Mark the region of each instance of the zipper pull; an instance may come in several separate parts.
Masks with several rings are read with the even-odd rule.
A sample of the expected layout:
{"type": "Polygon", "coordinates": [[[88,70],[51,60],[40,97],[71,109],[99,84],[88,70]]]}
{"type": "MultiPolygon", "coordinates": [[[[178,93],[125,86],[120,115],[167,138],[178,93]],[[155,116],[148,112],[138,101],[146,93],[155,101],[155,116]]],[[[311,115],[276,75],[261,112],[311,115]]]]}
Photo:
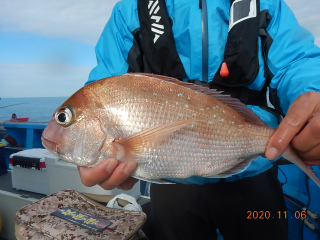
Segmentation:
{"type": "Polygon", "coordinates": [[[229,71],[226,63],[224,62],[223,62],[221,67],[220,74],[221,77],[227,77],[229,75],[229,71]]]}

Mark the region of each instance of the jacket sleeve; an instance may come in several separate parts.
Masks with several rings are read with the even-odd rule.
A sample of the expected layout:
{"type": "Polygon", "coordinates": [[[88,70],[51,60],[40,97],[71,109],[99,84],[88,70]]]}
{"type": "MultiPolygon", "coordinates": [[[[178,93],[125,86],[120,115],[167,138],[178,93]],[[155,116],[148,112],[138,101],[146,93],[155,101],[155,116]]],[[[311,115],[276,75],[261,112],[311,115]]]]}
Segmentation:
{"type": "MultiPolygon", "coordinates": [[[[121,1],[116,4],[112,12],[111,16],[106,25],[99,39],[95,48],[96,57],[97,61],[97,66],[90,72],[88,82],[87,80],[86,84],[107,77],[120,75],[126,73],[128,70],[128,65],[127,60],[128,54],[133,43],[133,36],[131,32],[136,28],[138,23],[137,18],[132,10],[135,6],[130,6],[124,7],[125,3],[130,1],[121,1]]],[[[129,2],[135,2],[134,0],[129,2]]]]}
{"type": "Polygon", "coordinates": [[[283,0],[269,1],[274,3],[269,7],[269,11],[272,17],[267,30],[273,40],[268,56],[268,65],[274,76],[271,82],[270,87],[277,90],[277,95],[280,101],[280,105],[284,113],[286,113],[291,103],[300,95],[306,92],[313,91],[319,92],[320,86],[320,50],[314,43],[314,38],[311,33],[299,25],[294,15],[287,5],[283,0]]]}
{"type": "Polygon", "coordinates": [[[0,139],[4,139],[8,137],[8,135],[7,131],[4,127],[2,123],[0,123],[0,139]]]}

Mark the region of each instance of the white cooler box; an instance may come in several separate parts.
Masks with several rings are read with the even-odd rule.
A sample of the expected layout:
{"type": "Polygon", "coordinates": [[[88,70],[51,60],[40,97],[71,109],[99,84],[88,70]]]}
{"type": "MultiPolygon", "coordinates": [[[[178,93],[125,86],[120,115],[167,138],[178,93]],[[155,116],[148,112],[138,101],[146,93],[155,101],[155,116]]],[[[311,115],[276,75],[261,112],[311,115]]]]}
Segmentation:
{"type": "Polygon", "coordinates": [[[106,195],[116,195],[122,193],[128,194],[138,199],[140,196],[140,181],[136,183],[132,189],[128,191],[120,190],[121,189],[105,190],[98,185],[91,187],[87,187],[82,184],[76,164],[72,164],[59,159],[55,156],[45,149],[32,149],[19,152],[11,155],[10,158],[12,170],[12,182],[13,188],[49,195],[55,192],[66,189],[73,189],[79,192],[106,195]],[[17,159],[24,159],[24,162],[18,162],[17,159]],[[27,162],[31,167],[27,166],[27,162]]]}
{"type": "Polygon", "coordinates": [[[21,151],[10,155],[10,162],[12,182],[12,187],[17,189],[22,190],[43,194],[49,194],[49,181],[45,163],[45,156],[53,156],[45,149],[31,149],[29,150],[21,151]]]}
{"type": "Polygon", "coordinates": [[[121,193],[124,193],[136,198],[136,199],[140,198],[140,181],[137,182],[131,190],[127,191],[122,190],[118,189],[109,190],[105,190],[98,185],[91,187],[87,187],[82,184],[78,170],[76,165],[67,162],[57,158],[53,159],[51,157],[46,159],[46,163],[49,180],[49,194],[62,190],[67,189],[73,189],[79,192],[107,195],[117,195],[121,193]]]}

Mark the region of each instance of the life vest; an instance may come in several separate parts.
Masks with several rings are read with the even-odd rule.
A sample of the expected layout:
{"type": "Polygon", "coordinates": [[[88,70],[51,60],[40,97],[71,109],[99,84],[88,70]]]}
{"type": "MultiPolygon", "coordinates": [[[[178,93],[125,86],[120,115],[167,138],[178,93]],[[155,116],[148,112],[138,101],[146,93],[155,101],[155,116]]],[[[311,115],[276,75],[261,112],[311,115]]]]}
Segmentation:
{"type": "MultiPolygon", "coordinates": [[[[273,75],[267,65],[267,58],[269,49],[273,41],[266,29],[270,21],[271,17],[267,10],[260,12],[260,4],[259,0],[231,0],[230,13],[229,30],[224,53],[224,58],[213,79],[209,82],[208,75],[208,36],[206,0],[199,0],[199,6],[202,10],[202,41],[203,77],[202,81],[193,78],[187,81],[207,87],[216,89],[237,98],[245,104],[257,106],[274,114],[280,122],[284,115],[281,109],[278,99],[269,87],[273,75]],[[260,91],[247,88],[246,86],[252,83],[256,78],[259,71],[259,39],[260,37],[265,69],[264,74],[266,80],[264,85],[260,91]],[[268,107],[267,94],[269,94],[269,100],[275,108],[268,107]],[[222,71],[229,71],[226,73],[222,71]]],[[[164,0],[138,0],[138,13],[140,25],[139,31],[132,33],[139,35],[134,37],[135,41],[140,41],[136,45],[140,46],[141,58],[136,60],[140,63],[135,66],[130,66],[127,72],[144,72],[158,74],[182,79],[187,77],[182,63],[177,52],[171,27],[172,22],[168,15],[165,2],[164,0]]]]}

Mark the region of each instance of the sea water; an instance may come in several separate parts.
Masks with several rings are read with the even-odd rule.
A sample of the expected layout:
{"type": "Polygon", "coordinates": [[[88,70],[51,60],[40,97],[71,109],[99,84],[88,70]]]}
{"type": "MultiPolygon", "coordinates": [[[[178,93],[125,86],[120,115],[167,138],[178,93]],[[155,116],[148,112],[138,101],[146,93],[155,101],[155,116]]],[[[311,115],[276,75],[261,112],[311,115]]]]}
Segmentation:
{"type": "Polygon", "coordinates": [[[49,122],[52,116],[54,111],[65,101],[66,101],[68,97],[38,97],[36,98],[1,98],[0,103],[0,121],[9,120],[12,116],[13,113],[15,113],[17,117],[29,117],[29,122],[45,122],[43,123],[49,122]]]}

